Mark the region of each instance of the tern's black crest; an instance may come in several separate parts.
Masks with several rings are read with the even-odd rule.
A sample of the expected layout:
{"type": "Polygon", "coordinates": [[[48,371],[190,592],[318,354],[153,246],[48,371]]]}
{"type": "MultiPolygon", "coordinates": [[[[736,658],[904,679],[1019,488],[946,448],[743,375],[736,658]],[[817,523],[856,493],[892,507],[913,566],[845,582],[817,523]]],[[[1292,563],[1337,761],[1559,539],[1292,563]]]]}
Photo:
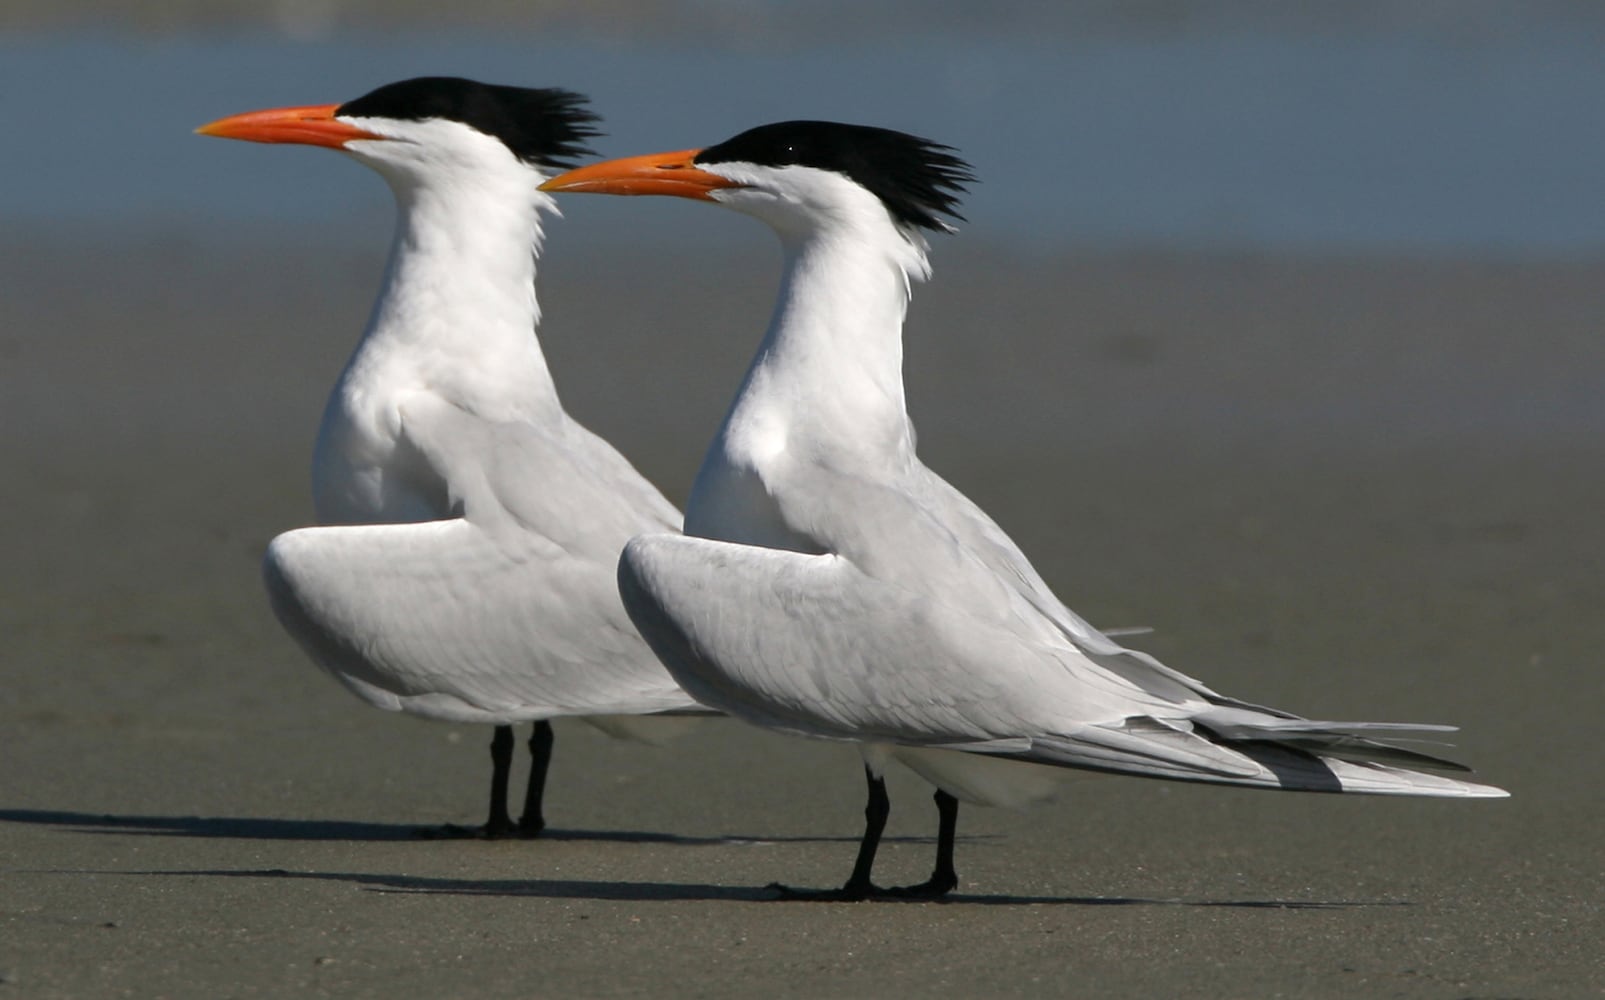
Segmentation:
{"type": "Polygon", "coordinates": [[[739,162],[775,167],[797,165],[837,172],[860,184],[881,199],[894,219],[904,224],[938,230],[947,228],[938,216],[944,214],[960,220],[958,197],[975,178],[968,164],[952,153],[952,147],[890,129],[822,121],[792,121],[759,126],[700,152],[694,160],[705,164],[739,162]]]}
{"type": "Polygon", "coordinates": [[[553,88],[531,89],[479,83],[468,79],[445,77],[420,77],[386,85],[342,105],[336,113],[341,116],[379,117],[403,120],[445,119],[460,122],[503,142],[516,157],[529,163],[562,168],[571,166],[574,158],[592,153],[585,141],[601,133],[593,126],[600,118],[585,108],[587,98],[574,92],[553,88]]]}

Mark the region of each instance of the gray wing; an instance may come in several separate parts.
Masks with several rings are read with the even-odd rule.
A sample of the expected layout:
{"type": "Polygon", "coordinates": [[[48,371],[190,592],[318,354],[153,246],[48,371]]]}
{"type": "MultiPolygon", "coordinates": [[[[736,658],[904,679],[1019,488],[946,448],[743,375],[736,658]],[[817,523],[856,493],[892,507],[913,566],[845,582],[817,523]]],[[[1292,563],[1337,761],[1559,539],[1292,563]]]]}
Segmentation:
{"type": "Polygon", "coordinates": [[[1279,736],[1314,742],[1324,735],[1345,742],[1372,724],[1331,724],[1220,706],[1189,693],[1172,699],[1107,669],[1069,643],[1045,642],[921,591],[872,577],[841,554],[812,555],[673,535],[650,535],[631,540],[620,561],[620,589],[633,620],[676,677],[700,701],[771,728],[822,737],[972,751],[1089,769],[1266,787],[1451,795],[1502,794],[1492,789],[1377,763],[1325,758],[1279,736]],[[1229,710],[1230,739],[1210,730],[1210,719],[1229,710]]]}
{"type": "Polygon", "coordinates": [[[617,555],[631,534],[678,529],[679,513],[608,444],[565,417],[547,427],[485,420],[432,393],[418,392],[400,404],[401,441],[439,475],[459,518],[421,523],[307,528],[280,535],[269,548],[263,569],[275,610],[287,628],[315,659],[372,704],[439,718],[501,722],[558,715],[643,713],[694,708],[638,636],[619,602],[615,581],[617,555]]]}
{"type": "Polygon", "coordinates": [[[679,511],[611,445],[563,414],[549,426],[538,427],[524,421],[489,421],[433,393],[419,392],[399,405],[402,441],[420,453],[442,478],[454,511],[491,531],[532,531],[571,551],[586,552],[612,563],[628,537],[646,531],[679,531],[682,521],[679,511]]]}
{"type": "Polygon", "coordinates": [[[818,469],[789,482],[781,503],[786,520],[802,525],[822,550],[846,554],[872,576],[923,591],[934,600],[954,606],[1016,634],[1050,646],[1066,644],[1104,670],[1156,696],[1175,701],[1198,699],[1286,718],[1297,718],[1287,713],[1220,695],[1202,682],[1162,664],[1147,653],[1126,648],[1060,602],[1017,545],[984,511],[931,470],[914,460],[904,474],[890,483],[818,469]]]}
{"type": "Polygon", "coordinates": [[[409,524],[314,527],[287,532],[271,542],[264,561],[264,576],[275,614],[311,657],[371,704],[437,718],[500,723],[564,715],[627,714],[686,709],[694,706],[656,660],[627,619],[617,597],[611,565],[572,554],[534,533],[488,532],[464,519],[409,524]]]}

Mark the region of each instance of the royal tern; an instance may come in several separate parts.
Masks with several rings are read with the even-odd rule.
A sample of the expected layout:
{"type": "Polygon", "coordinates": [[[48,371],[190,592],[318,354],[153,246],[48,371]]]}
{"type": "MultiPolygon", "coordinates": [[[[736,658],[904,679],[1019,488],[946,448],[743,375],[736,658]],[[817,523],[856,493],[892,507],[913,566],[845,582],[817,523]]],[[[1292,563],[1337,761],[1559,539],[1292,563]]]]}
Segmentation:
{"type": "Polygon", "coordinates": [[[760,218],[780,235],[785,273],[770,326],[698,474],[687,508],[685,534],[645,533],[625,546],[619,581],[630,615],[682,685],[702,702],[783,733],[861,743],[869,786],[866,826],[851,876],[841,889],[784,894],[829,900],[942,895],[958,884],[952,857],[958,801],[1014,805],[1044,792],[1043,769],[1018,762],[1262,788],[1442,796],[1504,796],[1501,790],[1416,770],[1465,768],[1372,737],[1447,731],[1446,726],[1314,721],[1226,697],[1097,630],[1062,604],[1007,535],[979,508],[919,461],[903,395],[901,330],[913,281],[929,275],[923,230],[944,230],[972,173],[950,148],[892,130],[823,122],[762,125],[711,147],[590,164],[546,182],[547,191],[671,195],[714,202],[760,218]],[[870,881],[872,862],[889,807],[881,772],[888,758],[900,760],[935,785],[940,822],[936,868],[927,883],[882,890],[870,881]]]}
{"type": "Polygon", "coordinates": [[[619,551],[632,534],[678,531],[679,512],[612,447],[571,418],[560,404],[537,337],[536,261],[542,238],[540,214],[555,207],[537,185],[583,151],[597,119],[574,92],[488,85],[456,78],[419,78],[386,85],[345,104],[271,109],[222,118],[197,131],[226,138],[332,147],[379,172],[394,192],[400,217],[382,286],[368,325],[328,399],[312,462],[316,526],[275,537],[264,556],[264,576],[274,612],[307,654],[368,704],[434,719],[494,724],[491,802],[484,835],[537,835],[543,827],[542,798],[552,742],[551,717],[582,716],[613,733],[652,736],[654,724],[622,717],[695,709],[637,634],[620,604],[614,576],[619,551]],[[531,772],[522,817],[514,824],[506,807],[514,723],[533,721],[531,772]]]}

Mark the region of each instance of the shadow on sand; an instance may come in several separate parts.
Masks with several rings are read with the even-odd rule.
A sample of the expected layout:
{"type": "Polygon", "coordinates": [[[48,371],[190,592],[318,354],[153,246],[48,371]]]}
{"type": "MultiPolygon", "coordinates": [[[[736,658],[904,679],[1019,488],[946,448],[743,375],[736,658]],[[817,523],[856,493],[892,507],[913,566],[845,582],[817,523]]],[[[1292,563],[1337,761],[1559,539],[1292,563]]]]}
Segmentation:
{"type": "MultiPolygon", "coordinates": [[[[59,874],[74,874],[330,881],[348,883],[372,892],[419,895],[480,896],[605,901],[657,902],[692,901],[783,902],[774,888],[689,883],[535,879],[501,880],[454,879],[368,873],[293,871],[282,869],[246,869],[240,870],[63,871],[59,874]]],[[[1030,905],[1216,907],[1254,909],[1306,909],[1331,910],[1412,905],[1404,901],[1219,900],[1126,897],[986,895],[955,893],[938,900],[902,899],[876,900],[880,903],[1013,906],[1030,905]]]]}
{"type": "MultiPolygon", "coordinates": [[[[404,824],[332,820],[279,819],[274,818],[119,815],[49,810],[0,809],[0,822],[55,826],[83,833],[291,841],[351,841],[434,842],[454,840],[439,836],[439,828],[404,824]]],[[[739,835],[702,837],[635,831],[547,829],[535,840],[558,841],[584,841],[698,846],[794,843],[858,843],[858,835],[804,836],[739,835]]],[[[886,837],[884,843],[931,843],[934,837],[886,837]]],[[[960,841],[978,842],[990,836],[959,837],[960,841]]]]}
{"type": "MultiPolygon", "coordinates": [[[[60,874],[279,879],[345,882],[373,892],[431,895],[503,896],[580,900],[781,902],[778,892],[770,888],[693,883],[531,879],[515,880],[444,879],[399,875],[271,869],[216,870],[87,871],[63,869],[60,874]]],[[[427,842],[416,825],[345,821],[223,817],[125,816],[62,811],[0,809],[0,821],[57,826],[85,833],[301,841],[372,841],[427,842]]],[[[953,893],[935,902],[945,905],[1189,906],[1258,909],[1339,909],[1412,905],[1406,901],[1225,900],[1100,896],[1032,896],[953,893]]],[[[540,839],[699,846],[858,842],[857,836],[741,836],[697,837],[627,831],[547,830],[540,839]]],[[[931,837],[887,838],[885,842],[928,843],[931,837]]],[[[921,903],[934,901],[890,899],[877,902],[921,903]]]]}

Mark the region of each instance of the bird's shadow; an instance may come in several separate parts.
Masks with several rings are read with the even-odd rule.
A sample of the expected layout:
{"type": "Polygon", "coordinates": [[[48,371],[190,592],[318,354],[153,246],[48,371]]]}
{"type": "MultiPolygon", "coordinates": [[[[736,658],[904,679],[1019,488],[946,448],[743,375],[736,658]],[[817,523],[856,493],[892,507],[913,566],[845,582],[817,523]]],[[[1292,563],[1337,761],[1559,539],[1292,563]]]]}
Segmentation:
{"type": "MultiPolygon", "coordinates": [[[[640,902],[705,901],[817,903],[783,899],[775,889],[757,886],[726,886],[703,883],[647,882],[555,879],[488,880],[448,879],[373,873],[296,871],[278,868],[233,870],[57,871],[65,874],[313,880],[350,883],[372,893],[509,897],[640,902]]],[[[427,842],[416,825],[333,820],[294,820],[269,818],[119,815],[50,810],[0,809],[0,821],[61,827],[84,833],[291,841],[427,842]]],[[[991,905],[1173,906],[1260,909],[1340,909],[1412,905],[1405,901],[1230,900],[1099,896],[992,895],[954,892],[938,900],[888,899],[879,902],[991,905]]],[[[540,839],[698,846],[857,842],[858,836],[739,836],[698,837],[630,831],[546,830],[540,839]]],[[[884,842],[929,843],[930,837],[898,837],[884,842]]],[[[960,840],[995,839],[989,835],[960,840]]]]}
{"type": "MultiPolygon", "coordinates": [[[[455,838],[439,837],[439,829],[411,824],[363,822],[359,821],[231,817],[121,815],[53,810],[0,809],[0,822],[53,826],[83,833],[283,841],[448,842],[455,838]]],[[[697,846],[808,843],[859,842],[856,835],[803,836],[745,835],[694,836],[626,830],[545,829],[536,841],[606,842],[697,846]]],[[[886,842],[928,843],[932,837],[887,837],[886,842]]],[[[967,837],[960,840],[979,840],[983,837],[967,837]]]]}
{"type": "MultiPolygon", "coordinates": [[[[768,903],[805,902],[786,899],[773,887],[716,885],[705,883],[647,882],[558,879],[457,879],[374,873],[299,871],[281,869],[200,869],[196,870],[58,871],[69,874],[329,881],[352,884],[370,892],[392,894],[496,897],[639,902],[713,901],[768,903]]],[[[1217,908],[1328,910],[1411,905],[1408,901],[1229,900],[1096,896],[992,895],[955,893],[936,899],[880,899],[876,903],[1007,906],[1036,905],[1109,906],[1169,906],[1217,908]]]]}

